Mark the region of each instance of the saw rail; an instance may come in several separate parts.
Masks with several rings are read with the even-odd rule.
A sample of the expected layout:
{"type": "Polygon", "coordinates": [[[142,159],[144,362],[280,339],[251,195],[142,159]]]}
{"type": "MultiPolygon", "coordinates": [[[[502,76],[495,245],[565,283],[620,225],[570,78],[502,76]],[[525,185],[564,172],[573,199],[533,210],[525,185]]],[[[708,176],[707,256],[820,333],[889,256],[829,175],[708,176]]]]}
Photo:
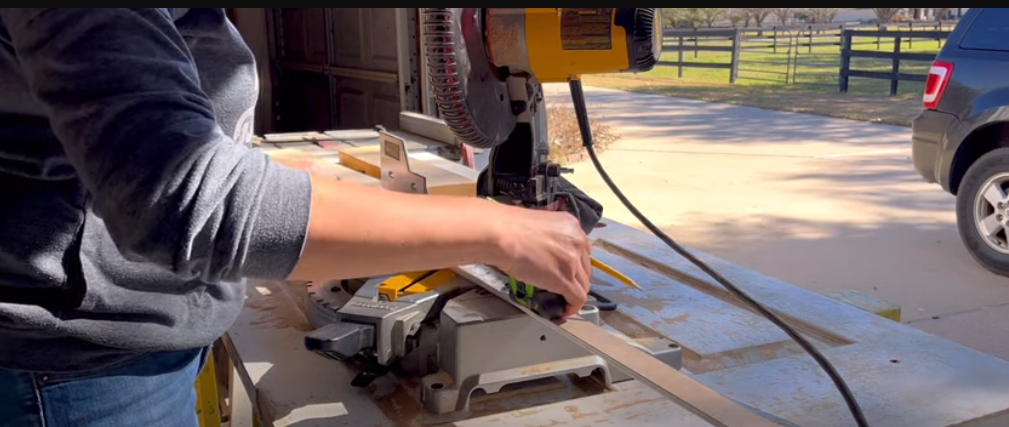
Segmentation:
{"type": "Polygon", "coordinates": [[[587,350],[604,358],[611,367],[621,369],[636,379],[715,426],[720,427],[786,427],[759,415],[656,359],[640,351],[618,337],[581,318],[571,318],[557,323],[537,315],[509,297],[507,277],[493,268],[482,265],[467,265],[454,268],[457,273],[504,300],[552,329],[569,338],[587,350]]]}

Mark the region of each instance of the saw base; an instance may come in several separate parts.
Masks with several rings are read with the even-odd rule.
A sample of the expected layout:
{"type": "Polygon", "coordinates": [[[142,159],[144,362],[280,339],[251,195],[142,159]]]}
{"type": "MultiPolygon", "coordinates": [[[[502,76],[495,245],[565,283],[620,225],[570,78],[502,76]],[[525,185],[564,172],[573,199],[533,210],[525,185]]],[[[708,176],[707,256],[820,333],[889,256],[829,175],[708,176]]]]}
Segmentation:
{"type": "MultiPolygon", "coordinates": [[[[420,381],[413,394],[430,414],[442,414],[469,411],[474,395],[493,395],[530,386],[534,387],[553,379],[569,377],[592,380],[605,390],[613,384],[633,379],[628,373],[609,367],[604,359],[588,351],[504,301],[482,289],[469,285],[469,289],[446,301],[437,316],[437,321],[422,323],[408,339],[410,350],[389,368],[392,375],[396,375],[406,382],[419,377],[420,381]]],[[[369,293],[369,284],[382,281],[376,278],[369,281],[352,297],[338,284],[311,284],[308,289],[307,312],[310,321],[317,331],[332,327],[344,318],[338,313],[351,301],[369,293]]],[[[607,330],[670,366],[679,369],[682,362],[680,347],[667,339],[655,337],[635,340],[612,329],[607,330]]],[[[599,309],[588,304],[581,312],[594,324],[600,324],[599,309]]],[[[386,313],[382,316],[384,322],[397,322],[386,313]]],[[[399,313],[410,313],[408,317],[415,317],[415,311],[399,309],[399,313]]]]}

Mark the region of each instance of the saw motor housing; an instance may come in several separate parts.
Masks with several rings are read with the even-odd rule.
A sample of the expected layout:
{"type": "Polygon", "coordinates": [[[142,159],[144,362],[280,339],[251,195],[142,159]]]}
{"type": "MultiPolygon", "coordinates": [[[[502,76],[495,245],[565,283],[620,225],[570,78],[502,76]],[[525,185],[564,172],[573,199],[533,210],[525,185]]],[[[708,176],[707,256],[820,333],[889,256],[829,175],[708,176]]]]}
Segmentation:
{"type": "Polygon", "coordinates": [[[542,83],[565,82],[589,74],[651,71],[661,55],[661,16],[658,8],[428,8],[424,11],[423,34],[430,80],[441,117],[463,143],[478,148],[491,149],[490,161],[478,184],[479,195],[506,203],[530,207],[545,207],[567,196],[567,207],[579,204],[562,187],[566,184],[559,175],[572,171],[549,161],[550,147],[542,83]]]}
{"type": "Polygon", "coordinates": [[[660,9],[647,8],[485,8],[486,42],[490,61],[495,67],[508,69],[509,74],[531,73],[540,83],[558,83],[587,74],[601,74],[650,71],[657,62],[661,49],[660,9]]]}

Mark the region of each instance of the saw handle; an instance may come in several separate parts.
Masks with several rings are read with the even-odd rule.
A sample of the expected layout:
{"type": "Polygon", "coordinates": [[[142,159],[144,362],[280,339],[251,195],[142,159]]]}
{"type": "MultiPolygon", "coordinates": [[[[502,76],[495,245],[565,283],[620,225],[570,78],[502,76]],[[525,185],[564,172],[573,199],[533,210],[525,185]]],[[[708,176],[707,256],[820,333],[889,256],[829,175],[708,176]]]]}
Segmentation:
{"type": "Polygon", "coordinates": [[[532,285],[521,282],[512,277],[509,277],[509,292],[512,299],[526,307],[532,310],[539,315],[550,320],[556,320],[562,318],[565,310],[568,304],[566,300],[562,295],[538,289],[532,285]]]}

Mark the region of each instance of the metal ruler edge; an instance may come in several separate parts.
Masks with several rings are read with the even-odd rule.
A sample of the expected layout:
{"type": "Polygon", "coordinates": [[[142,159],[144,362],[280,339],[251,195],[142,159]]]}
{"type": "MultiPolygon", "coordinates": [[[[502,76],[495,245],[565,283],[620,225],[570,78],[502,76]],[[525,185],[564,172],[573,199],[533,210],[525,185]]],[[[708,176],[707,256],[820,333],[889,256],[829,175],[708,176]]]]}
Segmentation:
{"type": "Polygon", "coordinates": [[[499,297],[559,333],[570,338],[577,344],[607,361],[611,366],[623,370],[636,379],[716,427],[788,427],[763,417],[688,376],[635,348],[622,339],[579,317],[556,322],[542,317],[510,298],[507,284],[509,278],[493,268],[485,265],[473,264],[453,268],[457,273],[499,297]]]}

